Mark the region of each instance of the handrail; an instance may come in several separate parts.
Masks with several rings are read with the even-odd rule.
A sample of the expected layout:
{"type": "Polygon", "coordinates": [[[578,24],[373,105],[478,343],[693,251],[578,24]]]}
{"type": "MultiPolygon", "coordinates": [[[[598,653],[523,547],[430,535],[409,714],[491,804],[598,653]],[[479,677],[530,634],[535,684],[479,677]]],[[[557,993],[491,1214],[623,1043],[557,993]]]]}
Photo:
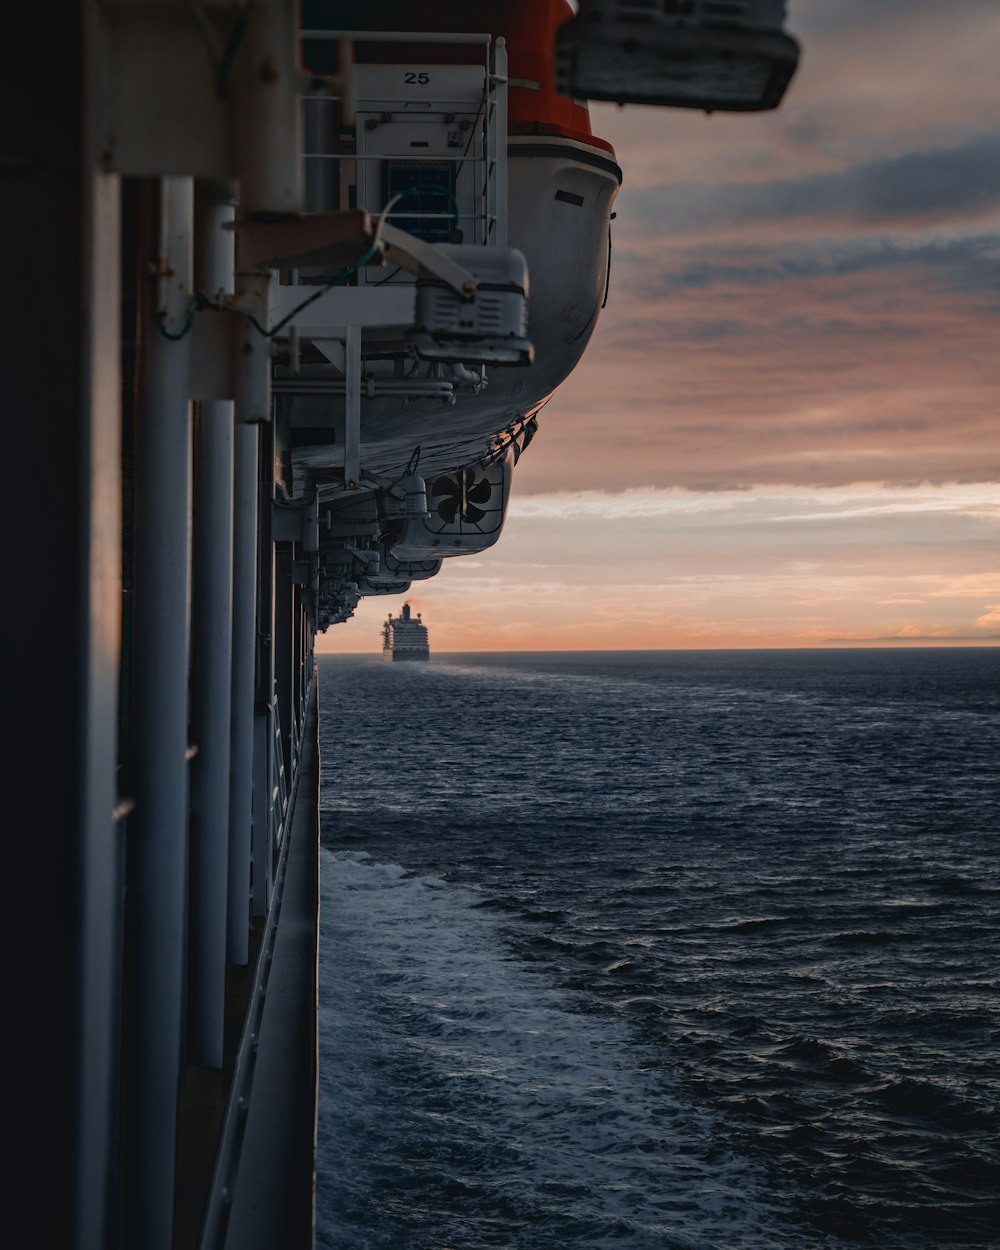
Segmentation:
{"type": "MultiPolygon", "coordinates": [[[[250,1106],[259,1034],[285,882],[290,838],[283,838],[261,944],[253,975],[253,982],[234,1061],[233,1073],[228,1091],[210,1188],[199,1241],[199,1250],[222,1250],[238,1171],[245,1127],[250,1106]]],[[[292,820],[299,786],[299,770],[296,769],[288,799],[287,819],[292,820]]],[[[314,669],[307,690],[307,706],[313,702],[314,669]]]]}
{"type": "Polygon", "coordinates": [[[280,716],[280,704],[276,686],[272,703],[272,756],[274,763],[270,818],[272,822],[273,836],[272,847],[279,847],[284,837],[288,803],[286,784],[284,754],[280,716]]]}
{"type": "Polygon", "coordinates": [[[303,29],[298,32],[301,40],[367,42],[387,42],[413,44],[429,44],[488,45],[493,37],[488,33],[455,33],[399,31],[307,30],[303,29]]]}
{"type": "MultiPolygon", "coordinates": [[[[303,152],[303,157],[311,159],[348,160],[357,162],[370,161],[381,161],[387,158],[381,154],[362,154],[352,153],[347,156],[341,153],[303,152]]],[[[460,164],[485,164],[489,159],[485,157],[461,156],[450,156],[443,154],[435,154],[421,159],[439,163],[448,162],[460,164]]],[[[400,215],[411,217],[424,215],[441,216],[452,216],[451,212],[434,214],[421,214],[407,210],[400,211],[400,215]]],[[[469,214],[465,213],[463,218],[468,220],[469,214]]]]}

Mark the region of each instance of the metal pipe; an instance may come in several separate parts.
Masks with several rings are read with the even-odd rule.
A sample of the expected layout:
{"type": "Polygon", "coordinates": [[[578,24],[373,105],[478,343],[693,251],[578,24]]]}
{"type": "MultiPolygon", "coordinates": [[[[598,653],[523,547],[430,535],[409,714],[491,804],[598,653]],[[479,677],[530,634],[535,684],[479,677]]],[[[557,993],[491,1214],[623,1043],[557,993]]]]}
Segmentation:
{"type": "MultiPolygon", "coordinates": [[[[366,396],[372,398],[384,395],[409,396],[420,398],[434,397],[449,399],[454,395],[455,387],[453,381],[442,379],[370,379],[365,379],[366,396]]],[[[273,389],[275,394],[323,394],[346,395],[348,391],[347,380],[327,377],[302,378],[283,378],[276,381],[273,389]]],[[[360,380],[354,392],[360,401],[360,380]]],[[[478,374],[472,374],[477,384],[482,382],[478,374]]]]}
{"type": "Polygon", "coordinates": [[[268,912],[272,886],[271,866],[272,850],[273,789],[272,784],[273,754],[270,743],[272,723],[273,702],[269,702],[264,710],[259,710],[254,720],[254,758],[252,865],[252,910],[255,918],[265,917],[268,912]]]}
{"type": "Polygon", "coordinates": [[[505,39],[500,37],[494,46],[492,80],[489,85],[491,101],[491,113],[488,126],[490,134],[492,151],[486,154],[495,162],[492,169],[491,203],[487,204],[487,211],[491,219],[487,224],[486,243],[501,247],[507,247],[508,203],[508,160],[507,156],[508,134],[508,62],[505,39]]]}
{"type": "Polygon", "coordinates": [[[304,149],[306,212],[336,211],[340,206],[339,171],[336,162],[343,158],[338,151],[337,116],[335,110],[327,106],[333,102],[328,98],[307,97],[303,102],[304,134],[304,149]]]}
{"type": "MultiPolygon", "coordinates": [[[[200,751],[192,766],[189,981],[188,992],[188,1061],[205,1067],[223,1067],[227,919],[232,665],[234,412],[232,400],[202,401],[195,424],[195,485],[193,541],[192,650],[192,732],[200,751]]],[[[232,195],[222,188],[199,184],[196,205],[198,288],[215,293],[232,292],[235,251],[232,232],[223,227],[234,218],[232,195]]]]}
{"type": "MultiPolygon", "coordinates": [[[[448,163],[467,165],[483,165],[488,163],[488,158],[475,156],[435,154],[434,159],[435,164],[448,163]]],[[[407,210],[401,214],[409,218],[432,219],[442,218],[451,219],[453,213],[420,213],[407,210]]],[[[335,161],[345,159],[343,154],[304,152],[304,158],[317,161],[326,160],[335,161]]],[[[357,153],[351,155],[349,159],[354,162],[384,162],[385,156],[381,153],[369,155],[357,153]]],[[[402,105],[410,102],[411,97],[390,97],[381,94],[379,98],[380,103],[402,105]]],[[[482,221],[484,214],[475,215],[463,212],[462,217],[463,221],[467,221],[471,218],[482,221]]],[[[578,147],[582,144],[577,141],[569,141],[578,147]]],[[[465,103],[464,99],[455,103],[465,103]]]]}
{"type": "Polygon", "coordinates": [[[136,1073],[130,1107],[130,1243],[146,1250],[171,1250],[173,1221],[177,1102],[181,1054],[187,853],[188,637],[191,441],[188,392],[190,338],[183,333],[191,296],[193,180],[172,176],[160,182],[160,243],[154,271],[164,276],[159,309],[144,315],[141,396],[136,442],[133,707],[135,826],[131,843],[130,940],[135,1007],[130,1070],[136,1073]],[[165,334],[184,335],[172,342],[165,334]]]}
{"type": "MultiPolygon", "coordinates": [[[[275,620],[275,546],[272,533],[273,475],[268,471],[266,481],[258,481],[258,556],[257,601],[258,605],[254,737],[252,871],[252,899],[253,915],[258,918],[268,915],[273,883],[273,856],[274,840],[273,817],[275,780],[277,763],[274,757],[275,664],[273,643],[275,620]]],[[[273,430],[268,425],[265,429],[262,458],[269,463],[273,450],[273,430]]]]}
{"type": "Polygon", "coordinates": [[[254,692],[255,664],[258,497],[258,426],[238,423],[235,432],[232,687],[227,928],[229,961],[244,966],[248,961],[254,738],[254,692]]]}
{"type": "MultiPolygon", "coordinates": [[[[121,660],[121,583],[122,513],[120,492],[108,488],[107,468],[120,462],[122,421],[120,229],[120,178],[95,172],[83,176],[83,299],[80,306],[85,389],[81,391],[79,471],[85,505],[79,515],[79,560],[85,579],[74,630],[81,674],[78,724],[84,738],[80,750],[79,935],[75,956],[81,983],[76,1039],[79,1043],[77,1168],[75,1200],[76,1250],[98,1250],[108,1244],[112,1220],[109,1208],[119,1090],[117,1064],[120,1020],[123,919],[122,830],[114,825],[127,814],[126,799],[115,804],[119,671],[121,660]]],[[[33,752],[38,742],[21,721],[19,736],[33,752]]],[[[19,308],[22,328],[36,324],[30,314],[37,305],[19,308]]],[[[70,499],[62,498],[60,512],[53,510],[52,523],[70,515],[70,499]]],[[[37,685],[32,692],[40,709],[48,703],[37,685]]],[[[10,238],[20,250],[26,241],[13,230],[10,238]]],[[[34,1102],[37,1123],[48,1120],[34,1102]]],[[[63,718],[71,723],[68,703],[63,703],[63,718]]],[[[43,287],[47,282],[36,270],[33,278],[43,287]]],[[[59,821],[50,808],[46,815],[58,827],[59,821]]],[[[71,1124],[71,1111],[63,1106],[60,1111],[71,1124]]],[[[16,273],[6,275],[16,289],[16,273]]],[[[21,356],[14,345],[12,359],[21,356]]]]}
{"type": "Polygon", "coordinates": [[[474,45],[489,44],[492,36],[488,33],[444,33],[428,31],[387,32],[389,31],[323,30],[302,29],[298,32],[301,40],[368,42],[387,42],[411,44],[474,45]]]}
{"type": "Polygon", "coordinates": [[[344,441],[344,480],[348,489],[355,489],[360,479],[361,425],[361,357],[362,335],[360,326],[347,326],[345,336],[345,418],[344,441]]]}
{"type": "Polygon", "coordinates": [[[302,120],[299,95],[307,80],[296,68],[297,52],[295,19],[297,7],[286,0],[259,0],[249,9],[245,36],[233,77],[233,136],[240,181],[240,214],[248,218],[263,213],[300,213],[304,206],[302,120]]]}
{"type": "Polygon", "coordinates": [[[232,633],[233,404],[228,401],[205,401],[196,424],[197,439],[192,622],[192,731],[200,749],[192,768],[190,936],[188,1061],[217,1069],[223,1060],[228,871],[232,633]]]}
{"type": "Polygon", "coordinates": [[[272,278],[270,271],[238,270],[236,277],[237,303],[242,312],[249,315],[238,319],[234,374],[237,419],[242,422],[267,423],[271,416],[271,340],[267,334],[270,323],[269,303],[272,278]]]}
{"type": "Polygon", "coordinates": [[[292,748],[294,728],[292,695],[294,652],[292,637],[294,606],[294,588],[291,581],[293,558],[292,544],[283,544],[276,548],[275,571],[275,614],[273,640],[275,671],[275,699],[279,710],[278,719],[280,730],[276,737],[280,753],[276,757],[276,773],[284,762],[286,782],[291,778],[294,762],[292,748]]]}

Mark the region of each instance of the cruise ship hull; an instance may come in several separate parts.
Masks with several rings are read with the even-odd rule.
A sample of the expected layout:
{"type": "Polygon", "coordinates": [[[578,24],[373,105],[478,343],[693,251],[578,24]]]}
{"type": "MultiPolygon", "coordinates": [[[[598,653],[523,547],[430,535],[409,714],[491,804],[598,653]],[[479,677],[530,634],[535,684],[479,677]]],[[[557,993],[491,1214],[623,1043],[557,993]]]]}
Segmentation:
{"type": "MultiPolygon", "coordinates": [[[[18,5],[10,17],[4,174],[9,399],[18,435],[7,499],[17,586],[8,646],[17,800],[10,811],[26,861],[14,891],[33,898],[19,931],[49,943],[16,1016],[30,1025],[24,1155],[45,1178],[46,1199],[33,1205],[32,1241],[75,1250],[303,1250],[313,1244],[319,828],[315,636],[349,617],[364,595],[396,594],[499,540],[517,462],[536,434],[539,410],[578,361],[594,328],[607,284],[609,215],[620,175],[609,147],[590,135],[585,108],[555,94],[548,65],[555,28],[571,11],[564,1],[331,7],[354,18],[319,33],[334,53],[327,68],[305,70],[303,24],[320,23],[322,7],[270,0],[239,6],[81,2],[52,40],[50,14],[18,5]],[[404,170],[402,210],[393,211],[392,178],[422,157],[419,136],[392,150],[400,115],[434,113],[436,193],[424,217],[456,216],[443,237],[422,223],[404,170]],[[337,124],[317,156],[339,170],[331,201],[306,204],[301,96],[334,100],[337,124]],[[393,107],[364,112],[386,66],[403,80],[393,107]],[[443,331],[413,311],[421,282],[453,318],[443,331]],[[357,171],[365,159],[384,163],[368,185],[357,171]],[[440,66],[455,100],[432,94],[440,66]]],[[[391,650],[392,662],[427,662],[427,645],[391,650]]]]}

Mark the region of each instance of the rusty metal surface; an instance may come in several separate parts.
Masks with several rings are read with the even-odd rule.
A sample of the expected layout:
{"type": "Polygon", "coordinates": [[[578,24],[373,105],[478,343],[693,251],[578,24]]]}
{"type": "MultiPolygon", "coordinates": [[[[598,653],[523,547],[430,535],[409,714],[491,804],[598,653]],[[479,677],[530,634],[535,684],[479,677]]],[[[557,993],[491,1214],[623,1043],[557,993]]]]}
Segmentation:
{"type": "Polygon", "coordinates": [[[269,269],[327,265],[337,268],[345,268],[360,259],[371,246],[374,238],[374,224],[371,215],[361,209],[310,215],[277,221],[259,220],[244,220],[233,224],[237,234],[240,269],[269,269]]]}

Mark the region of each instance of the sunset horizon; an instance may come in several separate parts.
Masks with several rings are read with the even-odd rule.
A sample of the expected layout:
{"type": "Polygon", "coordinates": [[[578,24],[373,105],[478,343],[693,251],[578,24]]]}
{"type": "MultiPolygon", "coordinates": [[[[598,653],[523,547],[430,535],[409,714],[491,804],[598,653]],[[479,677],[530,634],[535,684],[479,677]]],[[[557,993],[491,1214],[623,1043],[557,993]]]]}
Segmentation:
{"type": "MultiPolygon", "coordinates": [[[[996,284],[1000,254],[1000,87],[993,56],[1000,32],[997,6],[865,5],[798,0],[789,20],[805,52],[783,107],[755,117],[594,104],[593,133],[612,142],[625,176],[616,206],[608,299],[583,360],[540,412],[538,433],[515,468],[507,521],[497,545],[472,557],[444,561],[438,577],[411,586],[411,601],[425,610],[435,650],[902,645],[919,636],[930,644],[997,645],[1000,622],[1000,390],[996,284]]],[[[320,653],[376,650],[385,609],[403,601],[363,598],[353,618],[317,640],[320,653]]]]}
{"type": "MultiPolygon", "coordinates": [[[[989,639],[981,640],[956,637],[933,637],[865,639],[853,639],[795,646],[782,646],[763,643],[758,645],[730,646],[725,644],[690,646],[679,645],[658,647],[556,647],[456,648],[435,649],[435,655],[529,654],[540,655],[575,654],[642,654],[725,651],[733,652],[788,651],[828,651],[835,652],[847,650],[886,649],[916,650],[922,646],[928,649],[951,647],[960,648],[978,648],[999,645],[1000,635],[992,635],[989,639]]],[[[374,658],[381,658],[378,650],[317,650],[317,654],[330,657],[356,657],[368,655],[374,658]]]]}

